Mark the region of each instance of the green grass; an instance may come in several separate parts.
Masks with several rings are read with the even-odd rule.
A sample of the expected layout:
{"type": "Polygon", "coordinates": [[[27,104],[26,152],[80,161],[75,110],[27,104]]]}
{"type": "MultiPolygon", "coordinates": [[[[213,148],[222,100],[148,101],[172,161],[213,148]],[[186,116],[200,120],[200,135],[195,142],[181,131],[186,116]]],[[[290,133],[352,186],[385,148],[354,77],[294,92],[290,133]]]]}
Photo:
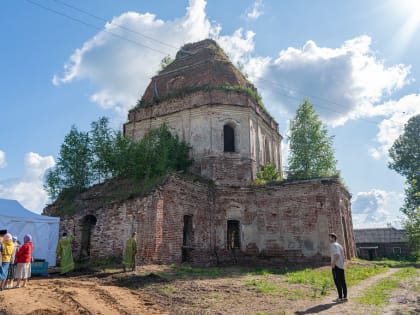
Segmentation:
{"type": "Polygon", "coordinates": [[[168,280],[181,279],[209,278],[215,278],[221,276],[221,269],[216,267],[210,268],[200,268],[188,266],[181,266],[181,267],[174,265],[169,265],[170,268],[167,270],[158,272],[159,276],[160,276],[168,280]]]}
{"type": "Polygon", "coordinates": [[[330,269],[304,269],[306,270],[290,272],[286,273],[286,281],[290,283],[301,284],[309,286],[311,288],[313,297],[322,296],[327,294],[328,292],[334,285],[330,269]]]}
{"type": "MultiPolygon", "coordinates": [[[[286,273],[287,282],[291,283],[307,285],[313,290],[313,297],[326,295],[332,289],[334,289],[334,284],[330,267],[321,269],[305,269],[301,271],[295,271],[286,273]]],[[[349,265],[346,269],[345,275],[347,284],[349,287],[357,284],[365,279],[388,270],[387,267],[372,265],[365,266],[355,265],[349,265]]]]}
{"type": "Polygon", "coordinates": [[[280,296],[285,297],[289,300],[297,300],[305,297],[308,294],[304,290],[296,289],[290,289],[284,286],[270,282],[269,279],[247,279],[244,283],[248,287],[257,291],[264,294],[280,296]]]}
{"type": "Polygon", "coordinates": [[[368,278],[384,272],[388,271],[389,268],[385,266],[379,266],[375,264],[373,265],[365,266],[353,265],[349,265],[346,269],[345,275],[346,279],[346,282],[348,286],[352,286],[357,284],[362,281],[368,278]]]}
{"type": "Polygon", "coordinates": [[[158,292],[167,296],[171,296],[176,290],[176,288],[172,285],[166,285],[158,288],[158,292]]]}
{"type": "Polygon", "coordinates": [[[277,285],[275,285],[271,283],[266,279],[248,279],[250,280],[245,280],[245,285],[249,287],[253,288],[257,291],[265,294],[276,295],[284,292],[284,288],[281,287],[277,285]]]}
{"type": "Polygon", "coordinates": [[[247,275],[268,275],[279,274],[283,274],[287,272],[284,270],[277,270],[265,268],[254,268],[253,270],[249,271],[246,272],[247,275]]]}
{"type": "Polygon", "coordinates": [[[374,305],[378,306],[386,304],[391,293],[395,289],[399,286],[400,282],[410,277],[414,277],[416,273],[415,268],[411,267],[409,268],[404,268],[400,270],[394,274],[389,278],[383,279],[379,281],[365,292],[362,297],[359,298],[360,302],[370,305],[374,305]]]}

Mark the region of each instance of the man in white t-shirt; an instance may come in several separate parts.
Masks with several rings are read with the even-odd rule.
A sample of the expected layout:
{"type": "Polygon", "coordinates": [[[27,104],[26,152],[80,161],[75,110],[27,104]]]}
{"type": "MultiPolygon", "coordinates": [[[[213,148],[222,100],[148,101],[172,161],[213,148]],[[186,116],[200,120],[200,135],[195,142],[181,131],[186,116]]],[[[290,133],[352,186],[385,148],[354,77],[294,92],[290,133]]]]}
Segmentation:
{"type": "Polygon", "coordinates": [[[343,302],[347,301],[347,288],[345,279],[344,266],[344,261],[345,259],[343,247],[337,242],[337,237],[335,233],[330,233],[329,235],[331,255],[331,264],[333,277],[335,285],[337,289],[338,294],[338,298],[333,302],[343,302]]]}

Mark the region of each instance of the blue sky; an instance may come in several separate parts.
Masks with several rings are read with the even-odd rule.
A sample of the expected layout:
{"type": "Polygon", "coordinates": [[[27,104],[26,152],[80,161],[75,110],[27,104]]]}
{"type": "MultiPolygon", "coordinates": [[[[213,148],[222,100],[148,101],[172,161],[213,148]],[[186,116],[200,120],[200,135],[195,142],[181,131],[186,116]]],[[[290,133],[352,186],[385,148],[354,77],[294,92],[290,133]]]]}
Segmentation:
{"type": "Polygon", "coordinates": [[[45,171],[54,165],[62,142],[72,125],[83,131],[90,130],[90,123],[102,116],[108,117],[116,130],[127,120],[127,113],[141,96],[151,77],[157,72],[161,59],[167,55],[173,56],[183,44],[211,37],[221,45],[234,64],[242,64],[245,72],[258,89],[266,106],[279,123],[281,133],[285,138],[283,145],[286,166],[288,125],[298,106],[306,96],[313,104],[333,136],[338,168],[352,196],[353,221],[356,228],[386,226],[388,222],[398,227],[401,216],[399,209],[403,201],[404,179],[387,167],[388,160],[387,151],[410,117],[420,113],[420,3],[416,0],[296,1],[240,0],[170,0],[139,1],[129,0],[72,1],[64,0],[5,0],[0,11],[1,44],[0,73],[1,100],[0,115],[0,198],[16,199],[33,211],[40,213],[49,200],[42,187],[45,171]]]}

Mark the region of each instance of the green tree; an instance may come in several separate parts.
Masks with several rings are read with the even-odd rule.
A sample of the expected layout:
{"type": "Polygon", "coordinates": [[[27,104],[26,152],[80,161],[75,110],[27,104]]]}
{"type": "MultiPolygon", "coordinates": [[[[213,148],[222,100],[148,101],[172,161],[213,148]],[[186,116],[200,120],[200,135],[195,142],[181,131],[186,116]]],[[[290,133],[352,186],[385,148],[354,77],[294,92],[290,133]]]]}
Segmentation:
{"type": "Polygon", "coordinates": [[[45,177],[45,184],[43,185],[44,189],[48,194],[51,201],[54,201],[58,196],[63,188],[63,181],[59,173],[58,168],[54,167],[48,170],[45,177]]]}
{"type": "Polygon", "coordinates": [[[79,190],[86,188],[91,184],[92,176],[92,171],[91,167],[92,161],[92,156],[90,146],[90,140],[88,132],[81,132],[73,125],[69,133],[65,137],[64,142],[61,146],[57,163],[57,173],[62,179],[63,187],[79,190]]]}
{"type": "Polygon", "coordinates": [[[295,179],[307,179],[340,175],[336,168],[336,161],[334,157],[333,142],[333,137],[329,137],[326,127],[322,123],[319,117],[316,113],[312,104],[306,99],[298,108],[295,118],[292,120],[290,130],[290,144],[288,178],[295,179]]]}
{"type": "Polygon", "coordinates": [[[183,141],[180,141],[177,135],[172,135],[167,125],[163,124],[158,128],[150,130],[145,136],[140,143],[141,150],[140,151],[140,164],[144,166],[144,176],[147,177],[159,176],[172,171],[186,170],[192,161],[188,158],[190,146],[183,141]]]}
{"type": "Polygon", "coordinates": [[[401,211],[407,216],[404,225],[413,250],[416,254],[420,254],[420,114],[410,118],[404,128],[404,132],[395,141],[389,151],[391,160],[388,166],[406,178],[406,182],[405,197],[405,201],[401,211]]]}
{"type": "Polygon", "coordinates": [[[110,129],[106,118],[101,118],[96,122],[91,123],[91,133],[79,132],[74,125],[65,137],[64,142],[61,146],[56,166],[48,171],[45,178],[44,188],[53,202],[61,193],[66,192],[67,197],[71,198],[84,189],[96,182],[111,178],[120,177],[140,179],[147,179],[156,178],[169,172],[186,170],[191,164],[189,157],[190,146],[176,136],[172,135],[167,125],[164,124],[158,128],[151,129],[140,141],[135,141],[125,137],[121,132],[115,132],[110,129]]]}
{"type": "Polygon", "coordinates": [[[102,117],[97,121],[91,123],[90,139],[91,143],[90,144],[92,155],[92,171],[95,178],[99,183],[106,179],[112,177],[113,158],[113,148],[115,141],[115,133],[109,126],[109,121],[107,117],[102,117]]]}
{"type": "Polygon", "coordinates": [[[137,163],[138,158],[139,144],[124,136],[122,132],[117,132],[115,136],[114,141],[112,145],[112,149],[110,161],[110,168],[112,173],[112,177],[134,177],[139,178],[141,177],[140,173],[141,165],[137,163]]]}
{"type": "Polygon", "coordinates": [[[256,184],[263,184],[269,182],[278,181],[282,179],[276,167],[276,166],[271,163],[266,163],[257,173],[257,177],[256,184]]]}

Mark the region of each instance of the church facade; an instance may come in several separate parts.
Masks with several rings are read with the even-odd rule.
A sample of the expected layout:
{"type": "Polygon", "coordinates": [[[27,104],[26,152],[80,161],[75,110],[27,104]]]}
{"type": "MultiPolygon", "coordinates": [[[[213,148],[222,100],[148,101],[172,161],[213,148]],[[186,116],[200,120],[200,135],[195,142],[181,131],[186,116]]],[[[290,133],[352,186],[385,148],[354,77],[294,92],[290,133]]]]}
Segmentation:
{"type": "MultiPolygon", "coordinates": [[[[235,68],[217,44],[211,40],[205,40],[197,43],[185,45],[178,53],[174,61],[153,78],[136,107],[129,112],[127,122],[124,126],[124,134],[133,139],[140,139],[152,128],[167,124],[171,131],[191,145],[192,173],[199,176],[170,175],[151,193],[144,197],[137,197],[118,203],[93,203],[88,191],[81,198],[81,206],[76,215],[61,217],[61,230],[74,231],[76,238],[75,251],[88,257],[121,256],[125,241],[134,230],[138,233],[138,258],[147,262],[177,263],[190,262],[202,265],[266,259],[276,261],[326,260],[329,255],[328,232],[335,232],[345,249],[348,259],[356,255],[351,213],[351,196],[337,179],[331,178],[278,183],[274,185],[252,186],[260,167],[270,162],[282,172],[281,141],[278,125],[263,106],[256,90],[243,74],[235,68]]],[[[47,211],[54,212],[53,205],[47,211]]]]}

